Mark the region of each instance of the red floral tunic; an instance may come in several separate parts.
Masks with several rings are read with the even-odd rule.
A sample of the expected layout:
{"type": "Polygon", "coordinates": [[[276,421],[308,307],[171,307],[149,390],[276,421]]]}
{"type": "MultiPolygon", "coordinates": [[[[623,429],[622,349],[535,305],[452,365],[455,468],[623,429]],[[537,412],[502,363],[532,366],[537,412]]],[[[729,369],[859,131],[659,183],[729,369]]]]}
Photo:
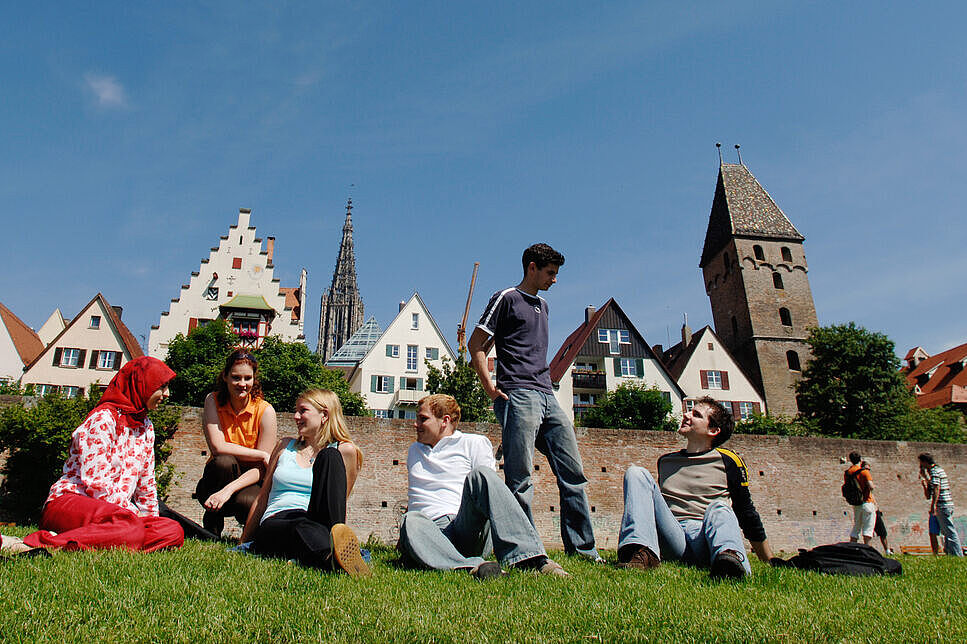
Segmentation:
{"type": "Polygon", "coordinates": [[[128,429],[117,422],[118,418],[115,411],[104,409],[92,414],[74,431],[69,456],[64,465],[62,475],[51,487],[47,502],[67,493],[76,493],[116,504],[141,516],[158,516],[157,494],[154,473],[154,430],[150,420],[146,419],[140,427],[128,429]]]}

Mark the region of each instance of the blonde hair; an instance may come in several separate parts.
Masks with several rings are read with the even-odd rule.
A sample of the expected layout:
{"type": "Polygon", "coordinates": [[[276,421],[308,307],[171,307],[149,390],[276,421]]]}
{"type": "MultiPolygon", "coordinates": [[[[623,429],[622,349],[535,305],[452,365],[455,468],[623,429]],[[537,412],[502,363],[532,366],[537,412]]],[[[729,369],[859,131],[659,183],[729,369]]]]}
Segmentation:
{"type": "Polygon", "coordinates": [[[422,407],[426,405],[436,418],[442,419],[445,416],[450,416],[451,425],[455,430],[459,422],[461,413],[459,405],[453,396],[446,394],[432,394],[421,399],[418,404],[418,408],[422,407]]]}
{"type": "Polygon", "coordinates": [[[304,400],[319,411],[326,411],[328,415],[316,434],[309,438],[309,442],[317,450],[323,449],[330,443],[335,441],[352,443],[356,450],[357,458],[357,467],[361,467],[363,462],[363,455],[361,450],[351,439],[339,399],[335,393],[329,390],[314,388],[305,391],[298,396],[297,400],[304,400]]]}

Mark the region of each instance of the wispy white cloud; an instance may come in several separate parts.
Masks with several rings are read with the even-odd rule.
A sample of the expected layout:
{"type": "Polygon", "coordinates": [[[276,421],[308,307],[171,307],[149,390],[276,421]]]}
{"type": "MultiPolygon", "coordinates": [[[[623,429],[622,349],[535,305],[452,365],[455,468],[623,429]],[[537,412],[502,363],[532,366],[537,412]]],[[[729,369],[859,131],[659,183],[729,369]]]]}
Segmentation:
{"type": "Polygon", "coordinates": [[[128,99],[124,88],[120,82],[113,76],[98,74],[89,72],[84,75],[85,84],[87,88],[93,95],[99,107],[107,109],[118,109],[128,107],[128,99]]]}

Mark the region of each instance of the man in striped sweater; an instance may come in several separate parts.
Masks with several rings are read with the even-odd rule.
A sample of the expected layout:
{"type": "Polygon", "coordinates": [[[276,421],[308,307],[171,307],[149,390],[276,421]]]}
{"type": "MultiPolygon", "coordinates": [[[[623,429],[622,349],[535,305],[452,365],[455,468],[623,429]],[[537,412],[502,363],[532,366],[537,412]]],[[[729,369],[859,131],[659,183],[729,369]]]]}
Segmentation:
{"type": "Polygon", "coordinates": [[[948,478],[943,468],[936,464],[933,456],[929,453],[921,453],[918,458],[920,469],[920,478],[925,497],[930,500],[930,518],[938,523],[939,529],[945,540],[945,552],[949,555],[963,557],[963,552],[960,540],[952,519],[954,508],[948,478]]]}

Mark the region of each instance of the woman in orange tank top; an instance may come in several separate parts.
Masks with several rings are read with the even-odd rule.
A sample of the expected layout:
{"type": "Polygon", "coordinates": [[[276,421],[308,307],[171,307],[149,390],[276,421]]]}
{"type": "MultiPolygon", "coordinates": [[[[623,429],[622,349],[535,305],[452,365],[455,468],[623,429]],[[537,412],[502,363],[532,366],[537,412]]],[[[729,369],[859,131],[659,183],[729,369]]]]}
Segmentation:
{"type": "Polygon", "coordinates": [[[258,377],[258,364],[249,352],[239,349],[229,355],[224,368],[217,379],[216,390],[207,396],[204,404],[203,425],[211,456],[196,489],[196,496],[205,509],[203,524],[206,529],[218,535],[223,531],[225,516],[235,516],[240,523],[244,523],[251,507],[259,493],[271,452],[277,441],[277,418],[274,408],[263,399],[258,377]]]}

